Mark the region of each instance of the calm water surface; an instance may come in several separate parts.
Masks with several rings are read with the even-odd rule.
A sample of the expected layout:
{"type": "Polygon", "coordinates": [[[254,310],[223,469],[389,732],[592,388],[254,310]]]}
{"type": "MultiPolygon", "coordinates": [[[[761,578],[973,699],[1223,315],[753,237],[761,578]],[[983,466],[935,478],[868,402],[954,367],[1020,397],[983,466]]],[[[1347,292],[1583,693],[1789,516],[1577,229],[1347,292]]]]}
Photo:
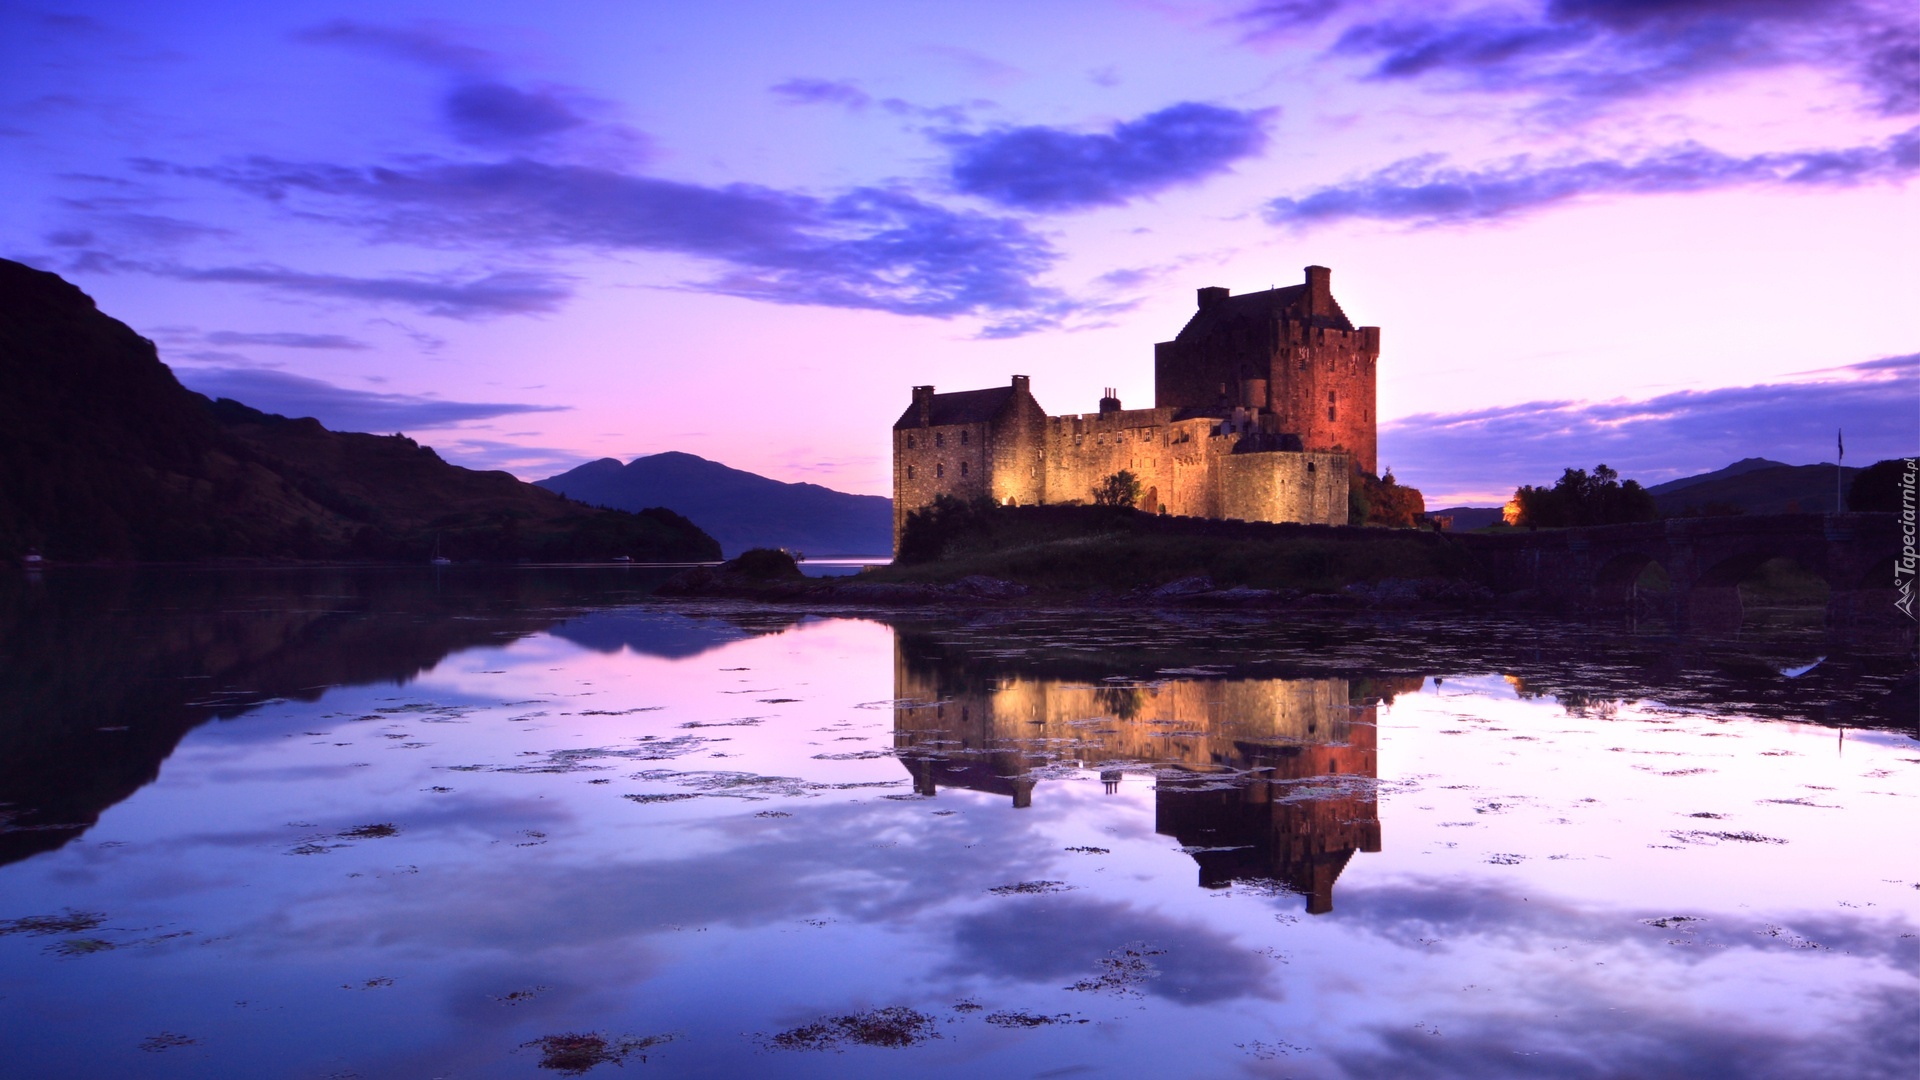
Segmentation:
{"type": "Polygon", "coordinates": [[[69,574],[1,583],[0,1075],[30,1077],[1039,1076],[1272,1077],[1912,1077],[1920,1066],[1920,864],[1913,839],[1920,775],[1902,645],[1836,645],[1806,630],[1733,641],[1682,641],[1648,629],[1411,618],[1320,621],[1154,612],[962,613],[940,617],[652,604],[636,572],[69,574]]]}

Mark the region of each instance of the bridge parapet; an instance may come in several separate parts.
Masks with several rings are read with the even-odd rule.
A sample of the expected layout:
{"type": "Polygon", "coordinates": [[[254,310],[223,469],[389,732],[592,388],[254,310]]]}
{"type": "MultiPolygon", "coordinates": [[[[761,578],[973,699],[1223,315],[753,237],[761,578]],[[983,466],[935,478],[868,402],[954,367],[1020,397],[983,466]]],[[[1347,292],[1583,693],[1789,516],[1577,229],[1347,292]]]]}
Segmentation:
{"type": "Polygon", "coordinates": [[[1546,601],[1573,608],[1610,607],[1633,596],[1634,583],[1649,564],[1658,564],[1667,576],[1675,619],[1689,625],[1738,622],[1742,609],[1737,586],[1762,564],[1777,557],[1788,557],[1829,584],[1829,620],[1854,619],[1882,608],[1893,618],[1894,559],[1901,549],[1897,516],[1883,513],[1765,515],[1668,519],[1660,522],[1492,534],[1465,534],[1455,538],[1479,561],[1492,586],[1501,592],[1530,591],[1546,601]]]}

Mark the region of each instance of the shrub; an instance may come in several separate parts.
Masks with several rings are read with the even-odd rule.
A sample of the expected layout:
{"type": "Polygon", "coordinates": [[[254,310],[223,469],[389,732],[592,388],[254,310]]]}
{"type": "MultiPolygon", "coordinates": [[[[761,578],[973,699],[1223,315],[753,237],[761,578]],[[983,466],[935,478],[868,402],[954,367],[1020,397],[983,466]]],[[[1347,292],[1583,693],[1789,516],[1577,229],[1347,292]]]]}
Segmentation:
{"type": "Polygon", "coordinates": [[[1517,489],[1507,511],[1509,523],[1534,527],[1570,527],[1653,521],[1658,515],[1653,499],[1635,480],[1620,482],[1616,471],[1601,463],[1590,476],[1585,470],[1568,468],[1552,487],[1523,486],[1517,489]]]}
{"type": "Polygon", "coordinates": [[[1138,478],[1128,470],[1122,470],[1108,476],[1092,488],[1092,496],[1095,505],[1110,507],[1133,507],[1138,504],[1143,490],[1138,478]]]}

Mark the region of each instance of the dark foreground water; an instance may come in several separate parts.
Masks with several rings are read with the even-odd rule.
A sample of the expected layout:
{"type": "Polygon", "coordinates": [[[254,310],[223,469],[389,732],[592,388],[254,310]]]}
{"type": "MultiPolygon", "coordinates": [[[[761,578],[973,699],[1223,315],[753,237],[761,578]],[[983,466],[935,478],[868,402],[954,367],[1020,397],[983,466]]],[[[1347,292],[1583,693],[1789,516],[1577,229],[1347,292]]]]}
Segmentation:
{"type": "Polygon", "coordinates": [[[1836,644],[1792,624],[1751,640],[1676,640],[1653,628],[1418,618],[1287,619],[1157,612],[959,613],[937,617],[649,604],[639,572],[301,572],[121,576],[82,572],[0,580],[0,1068],[5,1077],[1070,1076],[1213,1077],[1912,1077],[1920,1066],[1920,746],[1912,736],[1911,657],[1899,642],[1836,644]]]}

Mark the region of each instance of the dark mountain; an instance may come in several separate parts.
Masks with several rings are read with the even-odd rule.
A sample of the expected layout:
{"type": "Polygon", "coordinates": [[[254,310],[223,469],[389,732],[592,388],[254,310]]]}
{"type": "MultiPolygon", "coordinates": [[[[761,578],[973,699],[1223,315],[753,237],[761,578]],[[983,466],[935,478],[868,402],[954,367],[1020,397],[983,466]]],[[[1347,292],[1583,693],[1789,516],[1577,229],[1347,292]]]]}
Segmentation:
{"type": "Polygon", "coordinates": [[[1481,507],[1457,506],[1427,512],[1432,516],[1447,516],[1452,518],[1452,529],[1456,531],[1466,531],[1490,526],[1503,521],[1503,507],[1481,507]]]}
{"type": "Polygon", "coordinates": [[[608,457],[535,483],[588,504],[626,509],[647,505],[672,507],[718,539],[729,556],[753,547],[780,547],[815,555],[884,555],[892,550],[892,510],[890,498],[843,493],[810,483],[785,483],[686,453],[668,452],[637,458],[625,465],[608,457]]]}
{"type": "Polygon", "coordinates": [[[1760,470],[1788,467],[1785,463],[1759,457],[1750,457],[1736,462],[1719,470],[1665,482],[1648,488],[1649,493],[1658,496],[1664,493],[1672,492],[1704,483],[1729,479],[1760,470]]]}
{"type": "MultiPolygon", "coordinates": [[[[1758,514],[1833,512],[1836,507],[1836,467],[1831,464],[1793,466],[1751,458],[1715,472],[1665,483],[1648,489],[1662,517],[1733,513],[1758,514]],[[1742,468],[1756,462],[1756,467],[1742,468]]],[[[1845,467],[1843,486],[1851,484],[1853,476],[1861,470],[1845,467]]]]}
{"type": "Polygon", "coordinates": [[[666,510],[626,513],[588,508],[499,472],[478,472],[451,465],[409,438],[328,431],[316,421],[269,415],[225,399],[215,403],[182,387],[148,340],[98,310],[91,298],[56,275],[0,259],[0,473],[0,557],[13,558],[34,547],[53,560],[193,560],[213,557],[426,558],[437,544],[449,558],[593,559],[625,554],[637,559],[702,561],[719,557],[718,544],[684,519],[666,510]]]}

